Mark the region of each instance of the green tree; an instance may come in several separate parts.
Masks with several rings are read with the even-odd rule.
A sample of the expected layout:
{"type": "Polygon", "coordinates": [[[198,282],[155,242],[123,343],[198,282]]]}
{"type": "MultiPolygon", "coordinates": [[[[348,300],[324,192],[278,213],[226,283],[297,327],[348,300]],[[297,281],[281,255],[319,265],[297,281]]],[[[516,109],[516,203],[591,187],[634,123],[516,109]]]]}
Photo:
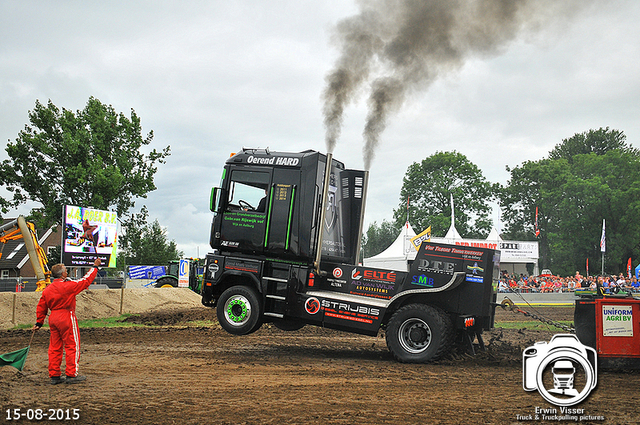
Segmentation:
{"type": "Polygon", "coordinates": [[[527,161],[520,166],[513,169],[507,167],[507,171],[511,173],[511,177],[506,186],[500,189],[500,203],[502,210],[502,220],[505,225],[503,232],[503,238],[514,240],[535,240],[536,208],[538,211],[537,224],[540,231],[539,242],[539,252],[541,259],[541,268],[551,268],[550,243],[550,238],[558,232],[558,223],[555,215],[560,207],[560,203],[563,197],[563,183],[570,178],[569,165],[565,159],[555,160],[544,159],[539,161],[527,161]]]}
{"type": "Polygon", "coordinates": [[[142,137],[140,119],[132,108],[129,119],[122,113],[117,113],[113,107],[102,104],[98,99],[90,97],[84,109],[76,112],[56,107],[50,100],[46,106],[36,100],[35,109],[29,112],[29,124],[19,133],[15,143],[8,143],[6,148],[9,158],[0,164],[0,182],[14,196],[10,199],[0,198],[0,212],[5,212],[29,200],[39,202],[43,207],[32,210],[31,218],[44,228],[62,221],[62,209],[64,205],[90,206],[98,209],[115,210],[119,216],[125,215],[134,204],[134,197],[146,197],[147,193],[156,189],[154,178],[159,163],[164,163],[170,149],[168,146],[159,152],[154,149],[145,155],[143,148],[150,144],[153,138],[153,131],[142,137]]]}
{"type": "Polygon", "coordinates": [[[591,272],[597,272],[601,269],[600,240],[602,221],[606,221],[607,250],[605,259],[606,271],[616,273],[624,269],[627,259],[640,257],[640,224],[637,219],[640,208],[640,156],[637,150],[626,145],[624,134],[616,130],[601,129],[575,135],[554,148],[549,158],[536,161],[528,161],[513,169],[506,168],[512,174],[509,182],[500,190],[500,203],[503,211],[502,218],[506,225],[505,231],[506,237],[527,240],[536,239],[534,232],[535,212],[538,207],[538,224],[541,262],[543,268],[551,268],[554,273],[565,275],[573,274],[576,270],[584,271],[589,258],[591,272]],[[588,146],[601,146],[595,150],[588,146]]]}
{"type": "Polygon", "coordinates": [[[134,213],[127,219],[122,222],[123,233],[119,238],[119,244],[120,252],[118,260],[119,266],[132,265],[165,265],[170,261],[179,259],[185,254],[178,250],[174,240],[167,241],[166,230],[162,228],[157,219],[152,223],[148,225],[148,211],[145,205],[139,213],[134,213]]]}
{"type": "Polygon", "coordinates": [[[395,240],[401,230],[393,223],[384,219],[380,225],[375,222],[371,224],[363,236],[362,249],[362,254],[365,259],[376,255],[387,249],[395,240]]]}
{"type": "Polygon", "coordinates": [[[556,239],[553,259],[559,259],[562,269],[572,273],[585,263],[585,258],[591,258],[590,263],[598,263],[601,257],[600,240],[603,218],[606,222],[606,238],[605,271],[616,273],[624,271],[629,257],[640,258],[640,223],[637,218],[640,211],[640,158],[637,154],[622,150],[615,149],[600,155],[593,153],[586,155],[577,155],[573,157],[572,172],[573,177],[566,183],[565,196],[560,206],[559,229],[556,239]]]}
{"type": "Polygon", "coordinates": [[[407,214],[407,199],[409,199],[409,214],[412,225],[420,232],[431,225],[433,235],[445,235],[451,224],[451,209],[450,196],[453,195],[455,212],[455,225],[461,236],[471,238],[480,238],[488,236],[492,223],[490,217],[491,208],[489,203],[494,197],[495,187],[484,178],[480,169],[462,154],[455,152],[438,152],[420,162],[410,165],[404,178],[400,196],[401,200],[398,209],[394,210],[395,223],[398,228],[405,223],[407,214]]]}
{"type": "Polygon", "coordinates": [[[570,138],[565,139],[552,150],[549,155],[549,159],[558,159],[563,158],[571,162],[575,155],[593,153],[597,155],[603,155],[612,150],[618,150],[633,154],[638,155],[639,151],[626,143],[626,135],[621,131],[607,128],[592,129],[581,133],[577,133],[570,138]]]}
{"type": "Polygon", "coordinates": [[[47,257],[48,263],[47,261],[47,266],[50,270],[53,265],[54,265],[61,262],[62,255],[61,254],[61,246],[59,245],[48,249],[47,257]]]}

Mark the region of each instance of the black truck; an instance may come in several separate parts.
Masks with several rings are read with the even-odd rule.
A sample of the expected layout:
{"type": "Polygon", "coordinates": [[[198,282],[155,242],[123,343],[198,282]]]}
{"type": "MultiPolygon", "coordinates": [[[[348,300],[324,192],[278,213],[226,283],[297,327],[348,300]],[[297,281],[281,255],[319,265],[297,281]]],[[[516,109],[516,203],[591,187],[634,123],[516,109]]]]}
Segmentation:
{"type": "Polygon", "coordinates": [[[385,328],[387,345],[397,360],[404,362],[426,362],[438,359],[457,343],[465,343],[468,347],[483,346],[481,331],[493,328],[496,294],[494,282],[499,269],[499,251],[423,242],[408,271],[385,270],[356,265],[359,254],[368,175],[365,171],[348,169],[329,155],[313,151],[294,153],[274,152],[264,149],[245,149],[226,160],[220,186],[211,190],[211,209],[214,214],[209,242],[214,251],[206,256],[201,302],[206,306],[217,307],[217,317],[222,327],[232,334],[245,335],[255,331],[267,321],[284,330],[297,330],[307,324],[372,336],[385,328]]]}

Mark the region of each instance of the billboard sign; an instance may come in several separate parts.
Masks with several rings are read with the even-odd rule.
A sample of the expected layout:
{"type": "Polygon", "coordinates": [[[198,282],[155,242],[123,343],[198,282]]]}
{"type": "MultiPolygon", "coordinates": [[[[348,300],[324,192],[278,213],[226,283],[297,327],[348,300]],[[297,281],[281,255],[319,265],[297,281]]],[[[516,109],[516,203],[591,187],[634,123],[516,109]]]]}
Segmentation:
{"type": "Polygon", "coordinates": [[[166,266],[128,266],[128,274],[130,279],[138,279],[155,280],[167,274],[166,266]]]}
{"type": "Polygon", "coordinates": [[[77,267],[92,266],[96,258],[100,258],[105,267],[116,267],[117,233],[117,214],[113,212],[75,206],[64,206],[64,226],[62,250],[63,254],[63,263],[67,266],[77,267]]]}
{"type": "Polygon", "coordinates": [[[178,287],[189,287],[189,275],[190,269],[189,264],[189,260],[184,259],[180,259],[179,266],[178,287]]]}

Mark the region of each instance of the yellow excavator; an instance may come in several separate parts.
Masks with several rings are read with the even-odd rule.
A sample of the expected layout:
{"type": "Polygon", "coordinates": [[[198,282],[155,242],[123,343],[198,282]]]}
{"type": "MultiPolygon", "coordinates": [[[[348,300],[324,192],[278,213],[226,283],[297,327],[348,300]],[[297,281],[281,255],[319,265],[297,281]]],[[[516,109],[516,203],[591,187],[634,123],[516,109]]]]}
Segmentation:
{"type": "MultiPolygon", "coordinates": [[[[51,283],[51,273],[47,265],[48,261],[44,249],[39,245],[35,231],[35,227],[33,223],[29,222],[28,223],[22,215],[16,219],[0,226],[0,243],[3,249],[5,243],[8,241],[23,239],[32,266],[35,271],[37,279],[37,287],[36,291],[42,291],[45,287],[51,283]]],[[[2,251],[0,248],[0,259],[2,256],[2,251]]]]}

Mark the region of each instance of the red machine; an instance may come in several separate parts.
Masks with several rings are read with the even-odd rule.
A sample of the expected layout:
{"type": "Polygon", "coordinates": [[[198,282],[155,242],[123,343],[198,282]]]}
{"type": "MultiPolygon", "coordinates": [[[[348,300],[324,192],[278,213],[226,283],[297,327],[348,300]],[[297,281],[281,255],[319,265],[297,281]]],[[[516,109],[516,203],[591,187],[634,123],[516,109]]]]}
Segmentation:
{"type": "Polygon", "coordinates": [[[640,299],[634,297],[630,294],[617,294],[613,295],[593,295],[576,300],[574,318],[576,335],[582,343],[595,349],[597,353],[600,366],[604,368],[640,368],[640,299]]]}

